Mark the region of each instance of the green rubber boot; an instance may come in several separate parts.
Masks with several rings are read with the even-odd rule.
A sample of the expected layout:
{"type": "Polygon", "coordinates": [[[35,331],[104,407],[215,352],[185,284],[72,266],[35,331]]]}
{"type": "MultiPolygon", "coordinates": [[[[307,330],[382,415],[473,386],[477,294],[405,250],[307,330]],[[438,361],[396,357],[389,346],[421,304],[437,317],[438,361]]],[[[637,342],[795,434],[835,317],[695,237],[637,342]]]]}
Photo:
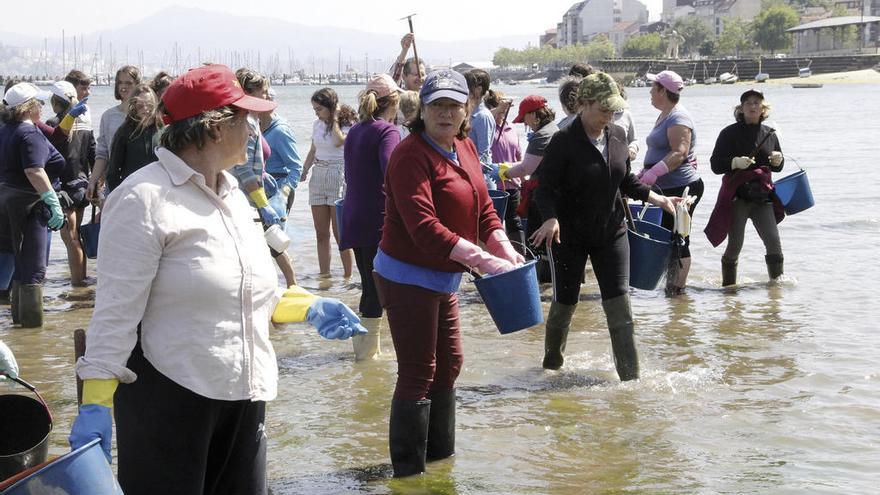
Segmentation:
{"type": "Polygon", "coordinates": [[[9,296],[11,309],[12,319],[13,324],[20,324],[20,282],[17,280],[13,280],[12,283],[9,296]]]}
{"type": "Polygon", "coordinates": [[[22,284],[19,290],[19,314],[22,328],[35,328],[43,326],[43,288],[41,284],[22,284]]]}
{"type": "Polygon", "coordinates": [[[390,455],[393,468],[393,476],[397,478],[421,474],[425,472],[426,458],[426,452],[431,404],[431,400],[410,401],[393,399],[391,405],[389,436],[390,455]]]}
{"type": "Polygon", "coordinates": [[[544,369],[557,370],[561,368],[564,362],[563,354],[565,349],[571,321],[577,305],[568,305],[554,301],[552,301],[545,328],[545,353],[542,365],[544,369]]]}
{"type": "Polygon", "coordinates": [[[639,378],[639,366],[634,331],[634,327],[629,294],[625,294],[608,300],[601,301],[605,312],[610,334],[615,365],[621,381],[635,380],[639,378]]]}
{"type": "Polygon", "coordinates": [[[722,262],[722,287],[732,286],[736,284],[737,272],[738,264],[737,260],[731,261],[722,257],[721,264],[722,262]]]}
{"type": "Polygon", "coordinates": [[[783,266],[784,258],[782,254],[772,254],[767,256],[766,254],[765,259],[767,266],[769,278],[773,281],[783,274],[783,266]]]}

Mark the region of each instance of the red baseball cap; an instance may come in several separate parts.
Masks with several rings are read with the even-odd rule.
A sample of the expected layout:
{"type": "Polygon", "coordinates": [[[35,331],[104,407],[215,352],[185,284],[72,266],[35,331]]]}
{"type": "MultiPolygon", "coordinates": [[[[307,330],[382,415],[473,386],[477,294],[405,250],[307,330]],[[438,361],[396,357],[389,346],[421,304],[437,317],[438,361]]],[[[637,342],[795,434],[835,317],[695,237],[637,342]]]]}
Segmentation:
{"type": "Polygon", "coordinates": [[[224,65],[214,64],[192,69],[175,79],[162,95],[165,111],[162,119],[166,125],[195,116],[203,112],[231,105],[250,111],[259,112],[271,111],[277,107],[276,102],[246,95],[240,85],[233,71],[224,65]]]}
{"type": "Polygon", "coordinates": [[[514,119],[512,123],[522,123],[526,113],[537,111],[547,105],[547,101],[544,97],[537,95],[529,95],[524,98],[519,105],[518,114],[514,119]]]}

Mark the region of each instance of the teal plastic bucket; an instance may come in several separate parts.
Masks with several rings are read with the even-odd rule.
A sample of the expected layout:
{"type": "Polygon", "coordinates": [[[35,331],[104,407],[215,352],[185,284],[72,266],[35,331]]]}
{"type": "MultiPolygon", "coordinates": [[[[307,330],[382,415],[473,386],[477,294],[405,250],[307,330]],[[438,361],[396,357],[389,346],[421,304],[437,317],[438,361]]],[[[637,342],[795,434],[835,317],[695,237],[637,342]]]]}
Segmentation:
{"type": "Polygon", "coordinates": [[[13,253],[0,253],[0,290],[6,290],[10,285],[15,269],[15,257],[13,253]]]}
{"type": "Polygon", "coordinates": [[[634,220],[636,232],[631,229],[627,232],[630,246],[630,286],[644,290],[654,290],[666,272],[668,262],[671,252],[671,240],[672,232],[658,225],[644,221],[634,220]]]}
{"type": "MultiPolygon", "coordinates": [[[[647,210],[641,220],[658,225],[660,225],[662,220],[662,210],[660,207],[652,205],[644,205],[647,206],[647,210]]],[[[631,213],[634,219],[638,219],[643,208],[642,204],[634,203],[630,203],[629,206],[631,213]]]]}
{"type": "Polygon", "coordinates": [[[96,439],[77,450],[64,455],[43,466],[39,469],[14,483],[7,489],[2,491],[2,495],[31,495],[53,493],[92,495],[122,495],[123,493],[100,446],[100,439],[96,439]]]}
{"type": "Polygon", "coordinates": [[[491,275],[476,279],[474,283],[484,302],[496,326],[501,334],[508,334],[540,324],[544,321],[541,305],[539,288],[535,260],[531,260],[511,271],[495,275],[491,275]]]}
{"type": "Polygon", "coordinates": [[[497,213],[502,222],[504,221],[506,213],[506,209],[508,201],[509,194],[505,191],[499,190],[489,190],[488,192],[497,213]]]}
{"type": "Polygon", "coordinates": [[[791,215],[798,213],[812,207],[815,203],[808,179],[805,171],[801,170],[793,174],[778,180],[774,183],[776,195],[782,203],[786,214],[791,215]]]}

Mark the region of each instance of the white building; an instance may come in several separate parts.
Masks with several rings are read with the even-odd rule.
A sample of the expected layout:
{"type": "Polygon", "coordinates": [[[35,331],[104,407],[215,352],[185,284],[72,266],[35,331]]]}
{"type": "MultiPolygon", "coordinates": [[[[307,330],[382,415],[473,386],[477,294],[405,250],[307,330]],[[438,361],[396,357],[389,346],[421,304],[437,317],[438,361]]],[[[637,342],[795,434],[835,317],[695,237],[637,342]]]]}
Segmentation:
{"type": "Polygon", "coordinates": [[[660,18],[671,25],[679,18],[692,15],[702,20],[711,30],[716,37],[723,33],[725,19],[738,18],[748,22],[758,15],[761,9],[761,0],[663,0],[663,12],[660,18]]]}
{"type": "Polygon", "coordinates": [[[557,43],[559,47],[581,43],[587,43],[595,36],[601,34],[609,35],[617,24],[624,23],[632,23],[645,24],[648,20],[648,11],[646,6],[637,0],[586,0],[572,5],[564,15],[562,22],[557,25],[557,43]]]}

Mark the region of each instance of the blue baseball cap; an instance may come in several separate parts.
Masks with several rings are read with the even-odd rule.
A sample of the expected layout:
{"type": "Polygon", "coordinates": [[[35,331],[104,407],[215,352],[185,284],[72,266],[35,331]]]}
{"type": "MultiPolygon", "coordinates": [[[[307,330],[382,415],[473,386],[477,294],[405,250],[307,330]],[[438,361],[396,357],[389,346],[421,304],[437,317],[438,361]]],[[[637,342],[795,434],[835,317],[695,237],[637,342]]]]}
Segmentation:
{"type": "Polygon", "coordinates": [[[447,69],[432,72],[427,76],[422,86],[419,94],[420,100],[422,105],[426,105],[440,98],[449,98],[461,103],[467,103],[469,96],[469,90],[465,77],[460,73],[456,71],[447,69]]]}

